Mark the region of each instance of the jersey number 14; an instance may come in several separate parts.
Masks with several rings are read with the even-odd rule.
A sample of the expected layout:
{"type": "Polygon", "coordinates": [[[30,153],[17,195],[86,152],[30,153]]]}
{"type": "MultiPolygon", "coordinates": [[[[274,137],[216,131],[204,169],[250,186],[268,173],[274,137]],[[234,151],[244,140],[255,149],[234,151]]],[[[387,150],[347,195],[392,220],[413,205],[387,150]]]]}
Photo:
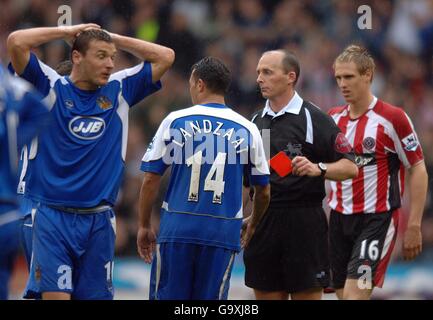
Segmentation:
{"type": "MultiPolygon", "coordinates": [[[[223,180],[224,176],[225,165],[227,154],[225,153],[218,153],[205,179],[204,187],[203,191],[213,191],[213,197],[212,202],[216,204],[222,204],[222,194],[224,193],[225,181],[223,180]]],[[[200,179],[202,160],[203,156],[202,151],[198,151],[192,156],[185,160],[188,167],[192,166],[192,170],[191,174],[189,192],[188,197],[188,201],[198,202],[199,195],[200,179]]]]}

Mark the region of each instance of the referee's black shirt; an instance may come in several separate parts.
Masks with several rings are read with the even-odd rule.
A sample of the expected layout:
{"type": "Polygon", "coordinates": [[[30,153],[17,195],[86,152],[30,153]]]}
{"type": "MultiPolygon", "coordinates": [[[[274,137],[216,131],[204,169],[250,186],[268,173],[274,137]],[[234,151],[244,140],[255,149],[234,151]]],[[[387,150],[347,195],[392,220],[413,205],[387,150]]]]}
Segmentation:
{"type": "MultiPolygon", "coordinates": [[[[339,160],[344,157],[354,161],[354,155],[349,143],[331,117],[309,102],[305,101],[295,92],[294,96],[286,107],[276,115],[270,108],[267,100],[265,108],[255,113],[252,120],[261,131],[265,147],[269,142],[271,158],[279,152],[284,151],[292,159],[296,156],[304,156],[314,163],[331,163],[339,160]],[[270,136],[270,142],[266,141],[270,136]]],[[[271,169],[270,181],[271,185],[271,199],[269,208],[297,207],[304,207],[321,206],[325,193],[324,177],[301,177],[290,174],[283,178],[271,169]]]]}

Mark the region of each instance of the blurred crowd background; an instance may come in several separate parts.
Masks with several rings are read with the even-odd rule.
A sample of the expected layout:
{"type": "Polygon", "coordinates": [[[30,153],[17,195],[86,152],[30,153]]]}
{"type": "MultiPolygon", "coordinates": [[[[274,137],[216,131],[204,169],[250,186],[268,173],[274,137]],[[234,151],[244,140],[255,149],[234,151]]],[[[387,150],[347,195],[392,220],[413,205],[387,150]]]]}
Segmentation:
{"type": "MultiPolygon", "coordinates": [[[[72,8],[72,23],[96,22],[108,31],[163,44],[175,50],[177,56],[173,67],[163,78],[163,89],[136,106],[131,112],[127,158],[126,163],[127,168],[117,206],[117,239],[116,248],[118,256],[136,256],[137,205],[142,176],[139,165],[148,143],[161,121],[170,111],[190,106],[188,79],[191,65],[202,57],[208,55],[219,57],[231,68],[233,80],[227,102],[233,109],[248,117],[264,103],[256,84],[256,66],[262,52],[269,49],[284,48],[291,50],[299,57],[301,65],[301,78],[296,88],[300,94],[325,110],[344,103],[334,80],[332,64],[339,52],[350,43],[364,44],[374,56],[377,66],[372,90],[379,98],[403,108],[412,118],[423,147],[430,177],[430,191],[423,224],[424,252],[417,260],[433,261],[433,205],[432,201],[433,151],[433,0],[364,0],[360,1],[336,0],[171,0],[0,0],[0,59],[7,64],[6,39],[11,31],[22,28],[46,26],[56,26],[59,18],[58,7],[66,4],[72,8]],[[372,30],[358,29],[358,8],[362,5],[369,5],[372,10],[372,30]]],[[[52,67],[69,57],[69,46],[59,40],[43,46],[35,51],[41,60],[52,67]]],[[[116,70],[131,66],[138,62],[131,55],[121,52],[116,58],[116,70]]],[[[403,230],[408,211],[405,207],[400,232],[403,230]]],[[[158,222],[159,207],[155,206],[154,222],[158,222]]],[[[400,246],[396,246],[394,259],[399,260],[400,246]]]]}

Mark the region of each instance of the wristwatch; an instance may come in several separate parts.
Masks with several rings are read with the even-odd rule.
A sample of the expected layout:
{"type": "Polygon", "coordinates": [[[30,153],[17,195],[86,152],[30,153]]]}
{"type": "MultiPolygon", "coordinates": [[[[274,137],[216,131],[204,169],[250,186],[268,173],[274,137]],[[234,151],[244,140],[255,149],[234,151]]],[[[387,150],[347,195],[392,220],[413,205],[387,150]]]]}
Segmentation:
{"type": "Polygon", "coordinates": [[[320,162],[319,161],[318,166],[321,172],[321,176],[324,177],[327,171],[327,167],[325,163],[320,162]]]}

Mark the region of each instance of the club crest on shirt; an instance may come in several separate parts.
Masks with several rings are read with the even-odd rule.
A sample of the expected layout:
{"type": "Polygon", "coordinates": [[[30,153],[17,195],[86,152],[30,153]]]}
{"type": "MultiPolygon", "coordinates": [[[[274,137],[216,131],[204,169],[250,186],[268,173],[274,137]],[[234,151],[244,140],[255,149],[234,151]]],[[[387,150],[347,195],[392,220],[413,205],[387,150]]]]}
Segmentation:
{"type": "Polygon", "coordinates": [[[96,101],[99,107],[103,110],[107,110],[113,107],[113,105],[111,101],[110,101],[108,97],[104,96],[99,96],[96,101]]]}
{"type": "Polygon", "coordinates": [[[374,138],[372,137],[366,137],[363,141],[363,147],[368,150],[373,150],[375,147],[376,143],[374,138]]]}
{"type": "Polygon", "coordinates": [[[336,137],[334,145],[334,149],[338,152],[344,154],[348,153],[352,151],[352,147],[344,134],[340,132],[336,137]]]}
{"type": "Polygon", "coordinates": [[[401,140],[403,141],[402,142],[406,151],[415,151],[417,148],[419,144],[419,143],[415,134],[413,133],[410,134],[401,140]]]}

